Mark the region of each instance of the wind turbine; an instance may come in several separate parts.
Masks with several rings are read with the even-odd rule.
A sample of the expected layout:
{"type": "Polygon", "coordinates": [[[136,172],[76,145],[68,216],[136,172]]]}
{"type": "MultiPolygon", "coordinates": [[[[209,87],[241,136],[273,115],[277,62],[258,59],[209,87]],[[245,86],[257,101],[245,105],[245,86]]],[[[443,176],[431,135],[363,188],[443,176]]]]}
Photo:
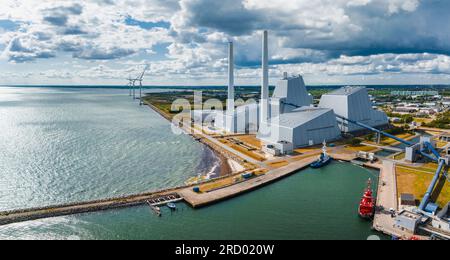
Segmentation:
{"type": "Polygon", "coordinates": [[[144,69],[140,76],[135,80],[138,81],[139,81],[140,91],[140,95],[139,99],[140,101],[140,105],[143,105],[142,96],[142,87],[143,87],[142,85],[143,79],[147,70],[148,70],[149,66],[148,64],[147,64],[144,69]]]}
{"type": "Polygon", "coordinates": [[[134,91],[136,79],[131,78],[131,74],[127,80],[130,82],[128,83],[129,89],[129,96],[132,96],[132,91],[134,91]]]}

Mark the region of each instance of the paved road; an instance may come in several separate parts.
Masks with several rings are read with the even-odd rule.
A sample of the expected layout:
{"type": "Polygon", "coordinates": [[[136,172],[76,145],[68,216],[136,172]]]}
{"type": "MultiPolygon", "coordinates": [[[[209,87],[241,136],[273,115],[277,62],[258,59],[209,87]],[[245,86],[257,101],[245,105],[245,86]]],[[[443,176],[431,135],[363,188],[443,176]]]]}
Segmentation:
{"type": "Polygon", "coordinates": [[[190,127],[186,130],[193,132],[197,135],[220,147],[225,150],[249,162],[259,166],[262,167],[267,167],[267,165],[266,164],[252,158],[240,152],[235,150],[228,146],[222,143],[216,139],[210,136],[203,133],[199,130],[190,127]]]}
{"type": "Polygon", "coordinates": [[[393,146],[388,146],[376,145],[368,143],[362,143],[362,145],[372,147],[381,149],[390,151],[399,152],[404,152],[404,150],[399,148],[391,147],[393,146]]]}
{"type": "Polygon", "coordinates": [[[377,201],[377,205],[378,209],[383,208],[384,210],[377,211],[374,220],[374,228],[379,231],[390,235],[394,235],[398,237],[410,237],[413,235],[403,231],[395,227],[395,218],[391,218],[390,209],[398,210],[397,187],[396,182],[395,167],[395,163],[391,161],[384,160],[380,174],[378,192],[377,201]]]}

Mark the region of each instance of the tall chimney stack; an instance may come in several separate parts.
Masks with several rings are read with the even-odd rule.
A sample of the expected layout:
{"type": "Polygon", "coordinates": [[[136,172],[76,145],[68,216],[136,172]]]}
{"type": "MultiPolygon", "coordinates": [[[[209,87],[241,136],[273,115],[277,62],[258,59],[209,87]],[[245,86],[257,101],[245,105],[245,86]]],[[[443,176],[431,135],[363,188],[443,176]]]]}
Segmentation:
{"type": "Polygon", "coordinates": [[[235,101],[234,80],[234,53],[233,42],[229,42],[229,47],[228,64],[229,62],[228,71],[228,92],[227,105],[227,109],[228,113],[234,115],[235,105],[235,101]]]}
{"type": "Polygon", "coordinates": [[[267,122],[267,121],[269,117],[268,105],[269,97],[269,67],[268,62],[269,58],[268,47],[268,32],[264,30],[263,34],[262,49],[262,79],[261,92],[261,96],[260,113],[261,111],[260,120],[262,122],[267,122]]]}

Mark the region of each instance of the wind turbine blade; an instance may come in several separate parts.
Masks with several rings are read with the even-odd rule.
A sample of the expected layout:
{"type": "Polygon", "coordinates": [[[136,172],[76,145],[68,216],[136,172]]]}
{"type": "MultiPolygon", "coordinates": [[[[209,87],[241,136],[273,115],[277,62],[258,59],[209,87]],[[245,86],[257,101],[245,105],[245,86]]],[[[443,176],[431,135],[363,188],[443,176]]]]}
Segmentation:
{"type": "Polygon", "coordinates": [[[139,78],[140,81],[142,81],[145,74],[149,67],[149,65],[147,64],[144,69],[142,73],[139,78]]]}

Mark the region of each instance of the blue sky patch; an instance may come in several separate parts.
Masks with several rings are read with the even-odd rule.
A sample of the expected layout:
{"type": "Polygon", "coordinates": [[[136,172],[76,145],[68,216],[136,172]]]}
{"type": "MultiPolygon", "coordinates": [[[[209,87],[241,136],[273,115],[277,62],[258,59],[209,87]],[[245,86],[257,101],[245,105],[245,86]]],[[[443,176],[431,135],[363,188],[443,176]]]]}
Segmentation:
{"type": "Polygon", "coordinates": [[[125,19],[125,24],[131,26],[137,26],[143,29],[149,30],[153,28],[164,28],[169,29],[171,25],[170,22],[163,21],[155,22],[146,22],[137,20],[129,16],[125,19]]]}
{"type": "Polygon", "coordinates": [[[20,24],[12,21],[10,20],[0,20],[0,28],[1,28],[7,31],[15,31],[19,28],[20,24]]]}

